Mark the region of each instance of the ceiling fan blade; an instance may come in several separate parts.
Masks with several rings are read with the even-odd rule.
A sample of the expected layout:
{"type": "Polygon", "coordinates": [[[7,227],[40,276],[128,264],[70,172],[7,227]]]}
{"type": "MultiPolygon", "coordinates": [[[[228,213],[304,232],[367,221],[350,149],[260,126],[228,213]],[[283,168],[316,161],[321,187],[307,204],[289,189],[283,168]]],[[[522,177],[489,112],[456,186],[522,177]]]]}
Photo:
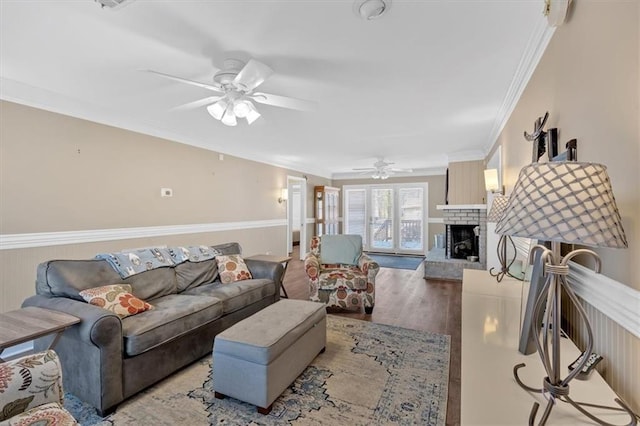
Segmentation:
{"type": "Polygon", "coordinates": [[[216,92],[220,93],[224,93],[224,90],[221,88],[216,86],[195,81],[186,79],[179,77],[151,70],[144,70],[144,71],[161,76],[161,77],[199,87],[216,92]]]}
{"type": "Polygon", "coordinates": [[[273,72],[271,68],[257,60],[251,59],[247,63],[237,75],[233,81],[235,86],[245,91],[250,91],[252,90],[264,82],[273,72]]]}
{"type": "Polygon", "coordinates": [[[252,99],[259,103],[269,105],[303,111],[313,111],[317,109],[317,104],[316,102],[282,96],[258,92],[256,92],[250,95],[252,99]]]}
{"type": "Polygon", "coordinates": [[[377,169],[373,168],[354,168],[351,170],[358,171],[374,171],[377,169]]]}
{"type": "Polygon", "coordinates": [[[223,98],[225,96],[213,96],[204,98],[175,107],[170,110],[174,111],[182,111],[194,109],[213,103],[223,98]]]}

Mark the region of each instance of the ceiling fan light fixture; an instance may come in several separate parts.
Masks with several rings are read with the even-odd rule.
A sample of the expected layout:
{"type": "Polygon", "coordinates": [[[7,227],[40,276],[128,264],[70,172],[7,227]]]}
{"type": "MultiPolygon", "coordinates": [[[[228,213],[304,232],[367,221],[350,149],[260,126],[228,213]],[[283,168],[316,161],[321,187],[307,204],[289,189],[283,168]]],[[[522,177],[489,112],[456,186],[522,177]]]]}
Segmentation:
{"type": "Polygon", "coordinates": [[[256,109],[250,101],[249,104],[249,112],[247,113],[245,118],[247,119],[248,124],[251,124],[261,116],[261,115],[256,109]]]}
{"type": "Polygon", "coordinates": [[[389,9],[391,4],[391,0],[356,0],[354,4],[354,10],[358,16],[365,20],[372,20],[377,19],[384,15],[389,9]]]}
{"type": "Polygon", "coordinates": [[[221,99],[207,107],[207,110],[211,116],[217,120],[221,120],[227,108],[228,104],[228,103],[225,99],[221,99]]]}
{"type": "Polygon", "coordinates": [[[229,126],[236,126],[237,122],[236,117],[231,106],[228,106],[225,111],[224,115],[222,117],[221,122],[226,125],[229,126]]]}
{"type": "Polygon", "coordinates": [[[234,102],[233,111],[236,117],[241,118],[246,118],[250,111],[250,101],[249,101],[245,99],[241,99],[234,102]]]}

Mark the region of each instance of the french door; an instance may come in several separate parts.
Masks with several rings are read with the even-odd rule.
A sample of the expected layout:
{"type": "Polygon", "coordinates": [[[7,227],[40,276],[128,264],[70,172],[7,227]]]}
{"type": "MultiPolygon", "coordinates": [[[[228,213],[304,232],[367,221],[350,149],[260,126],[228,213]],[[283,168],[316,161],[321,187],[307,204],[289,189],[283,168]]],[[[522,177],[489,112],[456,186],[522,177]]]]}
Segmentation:
{"type": "Polygon", "coordinates": [[[418,253],[425,253],[426,230],[427,216],[426,211],[427,187],[425,183],[410,184],[366,185],[348,185],[344,186],[343,214],[344,232],[348,234],[358,234],[362,236],[365,250],[370,251],[413,254],[418,253]]]}

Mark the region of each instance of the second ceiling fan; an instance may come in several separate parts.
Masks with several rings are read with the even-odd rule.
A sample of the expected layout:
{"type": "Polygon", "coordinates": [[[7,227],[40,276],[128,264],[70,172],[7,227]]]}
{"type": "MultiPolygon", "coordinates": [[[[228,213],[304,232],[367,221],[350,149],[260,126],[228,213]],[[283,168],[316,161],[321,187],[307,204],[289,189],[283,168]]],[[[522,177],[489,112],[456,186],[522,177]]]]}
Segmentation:
{"type": "Polygon", "coordinates": [[[247,63],[237,59],[226,59],[224,63],[224,68],[215,74],[212,83],[204,83],[151,70],[147,71],[165,78],[210,90],[219,94],[188,103],[175,108],[177,110],[193,109],[205,106],[212,117],[228,126],[237,126],[237,118],[245,118],[250,125],[261,116],[252,102],[296,110],[307,111],[315,110],[316,106],[314,102],[294,98],[253,91],[272,75],[273,71],[270,67],[254,59],[250,59],[247,63]]]}
{"type": "Polygon", "coordinates": [[[379,158],[373,165],[373,167],[363,168],[354,168],[353,171],[358,171],[362,173],[372,173],[371,176],[374,179],[386,179],[396,173],[410,173],[414,171],[411,169],[393,168],[390,166],[396,163],[386,161],[382,158],[379,158]]]}

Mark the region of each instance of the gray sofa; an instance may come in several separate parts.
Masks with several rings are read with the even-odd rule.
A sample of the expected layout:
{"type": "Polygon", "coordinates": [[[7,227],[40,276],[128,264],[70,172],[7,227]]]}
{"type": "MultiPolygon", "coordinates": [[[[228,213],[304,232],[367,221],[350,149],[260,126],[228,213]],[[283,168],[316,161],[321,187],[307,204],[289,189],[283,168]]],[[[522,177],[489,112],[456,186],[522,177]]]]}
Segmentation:
{"type": "MultiPolygon", "coordinates": [[[[65,390],[97,408],[100,415],[109,414],[122,401],[185,366],[211,352],[215,335],[241,320],[279,300],[283,265],[247,259],[246,263],[253,278],[228,284],[220,283],[215,259],[197,263],[186,262],[173,266],[150,270],[124,279],[104,260],[52,260],[40,264],[37,271],[36,294],[23,302],[23,306],[37,306],[65,312],[81,318],[81,322],[63,333],[55,348],[62,363],[65,390]],[[131,284],[133,295],[152,304],[155,309],[121,319],[113,313],[85,302],[79,294],[81,290],[118,283],[131,284]]],[[[223,254],[241,254],[241,249],[237,242],[212,246],[223,254]]],[[[49,342],[36,340],[35,349],[42,350],[49,342]]]]}

